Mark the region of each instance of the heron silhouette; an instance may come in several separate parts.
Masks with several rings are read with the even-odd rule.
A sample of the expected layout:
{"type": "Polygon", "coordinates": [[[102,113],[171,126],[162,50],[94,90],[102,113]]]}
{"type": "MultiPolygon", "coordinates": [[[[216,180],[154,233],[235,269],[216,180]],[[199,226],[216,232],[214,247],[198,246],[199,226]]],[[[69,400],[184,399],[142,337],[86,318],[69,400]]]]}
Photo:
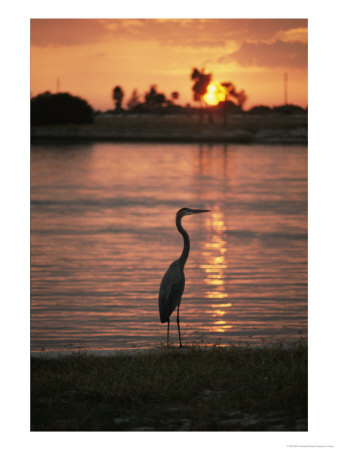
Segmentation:
{"type": "Polygon", "coordinates": [[[192,209],[188,208],[183,208],[176,212],[176,226],[179,232],[183,235],[184,245],[181,256],[170,265],[161,282],[159,294],[159,310],[161,323],[168,322],[167,331],[167,346],[169,346],[169,333],[170,317],[177,306],[177,323],[180,347],[182,347],[179,319],[179,308],[184,290],[185,284],[184,267],[188,257],[190,249],[190,241],[188,233],[182,226],[181,221],[183,216],[208,212],[211,210],[192,209]]]}

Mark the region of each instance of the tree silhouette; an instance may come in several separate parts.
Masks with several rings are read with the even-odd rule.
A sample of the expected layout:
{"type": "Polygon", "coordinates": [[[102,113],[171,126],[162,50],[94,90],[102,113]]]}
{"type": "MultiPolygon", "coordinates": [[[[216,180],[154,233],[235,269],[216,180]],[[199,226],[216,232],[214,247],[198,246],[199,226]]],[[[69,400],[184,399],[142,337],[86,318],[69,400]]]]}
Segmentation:
{"type": "Polygon", "coordinates": [[[115,110],[118,112],[120,112],[122,108],[121,107],[122,102],[124,94],[124,93],[121,87],[120,86],[116,86],[112,91],[112,98],[115,103],[115,110]]]}
{"type": "Polygon", "coordinates": [[[238,106],[242,109],[244,104],[248,97],[247,96],[246,92],[242,89],[241,91],[237,91],[235,85],[231,82],[223,82],[222,85],[226,88],[227,92],[227,98],[229,101],[229,97],[236,101],[237,101],[238,106]]]}
{"type": "Polygon", "coordinates": [[[93,108],[88,104],[86,100],[71,95],[67,93],[52,94],[48,91],[31,99],[31,124],[34,125],[60,124],[73,123],[93,123],[93,108]]]}
{"type": "Polygon", "coordinates": [[[247,99],[248,98],[246,92],[243,90],[241,90],[238,94],[238,99],[237,97],[238,102],[238,106],[239,105],[242,110],[243,108],[243,106],[247,99]]]}
{"type": "Polygon", "coordinates": [[[148,92],[145,93],[145,103],[147,108],[151,109],[151,110],[160,108],[162,106],[166,103],[166,98],[164,94],[160,93],[157,92],[157,88],[156,85],[151,85],[148,92]]]}
{"type": "Polygon", "coordinates": [[[171,94],[171,95],[172,100],[177,100],[179,97],[179,93],[177,91],[173,91],[171,94]]]}
{"type": "Polygon", "coordinates": [[[129,110],[133,110],[134,108],[140,104],[139,95],[137,89],[134,89],[132,92],[130,99],[128,101],[127,105],[129,110]]]}
{"type": "Polygon", "coordinates": [[[196,68],[194,68],[191,74],[191,79],[195,82],[192,88],[193,92],[194,100],[196,101],[200,101],[204,94],[205,95],[207,91],[207,87],[209,84],[211,80],[212,76],[211,74],[206,74],[204,73],[204,69],[200,70],[196,68]]]}
{"type": "MultiPolygon", "coordinates": [[[[193,97],[195,101],[201,102],[203,96],[206,94],[208,85],[209,85],[212,78],[212,74],[205,74],[203,69],[199,70],[196,68],[194,68],[191,74],[191,79],[195,82],[192,88],[193,92],[193,97]]],[[[213,119],[211,113],[210,108],[208,108],[207,111],[209,123],[213,123],[213,119]]],[[[201,124],[203,120],[203,116],[204,112],[202,108],[200,108],[199,118],[201,124]]]]}

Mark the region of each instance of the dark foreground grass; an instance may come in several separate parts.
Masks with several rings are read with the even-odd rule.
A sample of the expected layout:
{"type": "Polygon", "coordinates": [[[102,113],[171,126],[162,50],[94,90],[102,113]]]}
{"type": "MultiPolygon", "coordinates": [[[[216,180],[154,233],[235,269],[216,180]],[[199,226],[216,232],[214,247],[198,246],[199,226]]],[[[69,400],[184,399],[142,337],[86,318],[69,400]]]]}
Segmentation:
{"type": "Polygon", "coordinates": [[[214,348],[207,350],[199,348],[167,348],[134,354],[123,354],[115,356],[94,356],[86,354],[75,354],[54,359],[31,358],[31,430],[98,431],[123,430],[218,431],[275,431],[307,430],[307,347],[301,343],[286,349],[279,345],[261,348],[214,348]]]}

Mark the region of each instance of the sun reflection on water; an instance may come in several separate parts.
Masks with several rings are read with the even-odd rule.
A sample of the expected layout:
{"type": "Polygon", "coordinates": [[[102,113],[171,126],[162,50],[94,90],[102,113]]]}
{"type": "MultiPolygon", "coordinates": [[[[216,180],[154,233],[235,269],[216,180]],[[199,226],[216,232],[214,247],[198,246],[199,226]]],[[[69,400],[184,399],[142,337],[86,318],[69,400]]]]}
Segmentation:
{"type": "Polygon", "coordinates": [[[204,244],[204,250],[202,254],[204,260],[200,267],[205,273],[204,283],[212,288],[206,293],[207,298],[214,300],[208,313],[213,317],[212,325],[209,330],[210,332],[223,333],[228,329],[232,328],[228,321],[223,320],[228,313],[228,309],[233,305],[230,303],[219,303],[229,296],[226,290],[226,270],[228,266],[226,255],[227,250],[226,245],[225,234],[226,228],[224,214],[216,209],[206,217],[206,226],[210,236],[210,240],[204,244]]]}

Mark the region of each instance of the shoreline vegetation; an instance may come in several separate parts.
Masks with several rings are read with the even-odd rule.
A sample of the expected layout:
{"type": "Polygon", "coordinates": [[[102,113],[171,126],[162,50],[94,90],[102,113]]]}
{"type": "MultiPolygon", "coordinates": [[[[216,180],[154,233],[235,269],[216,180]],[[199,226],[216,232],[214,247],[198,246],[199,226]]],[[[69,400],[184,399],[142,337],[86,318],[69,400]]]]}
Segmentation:
{"type": "Polygon", "coordinates": [[[174,114],[170,115],[150,114],[101,114],[94,116],[94,123],[81,124],[36,125],[31,127],[31,139],[33,143],[37,143],[50,140],[59,142],[96,141],[129,142],[146,142],[217,143],[251,143],[284,144],[307,144],[308,137],[307,126],[307,114],[288,114],[276,113],[252,114],[243,112],[229,115],[225,124],[222,115],[213,115],[213,123],[209,123],[206,113],[201,124],[199,114],[174,114]]]}
{"type": "Polygon", "coordinates": [[[56,357],[31,355],[31,431],[307,431],[307,343],[301,339],[298,343],[288,346],[279,343],[257,347],[238,346],[202,348],[197,346],[185,347],[156,348],[148,351],[98,354],[82,352],[75,352],[56,357]]]}

